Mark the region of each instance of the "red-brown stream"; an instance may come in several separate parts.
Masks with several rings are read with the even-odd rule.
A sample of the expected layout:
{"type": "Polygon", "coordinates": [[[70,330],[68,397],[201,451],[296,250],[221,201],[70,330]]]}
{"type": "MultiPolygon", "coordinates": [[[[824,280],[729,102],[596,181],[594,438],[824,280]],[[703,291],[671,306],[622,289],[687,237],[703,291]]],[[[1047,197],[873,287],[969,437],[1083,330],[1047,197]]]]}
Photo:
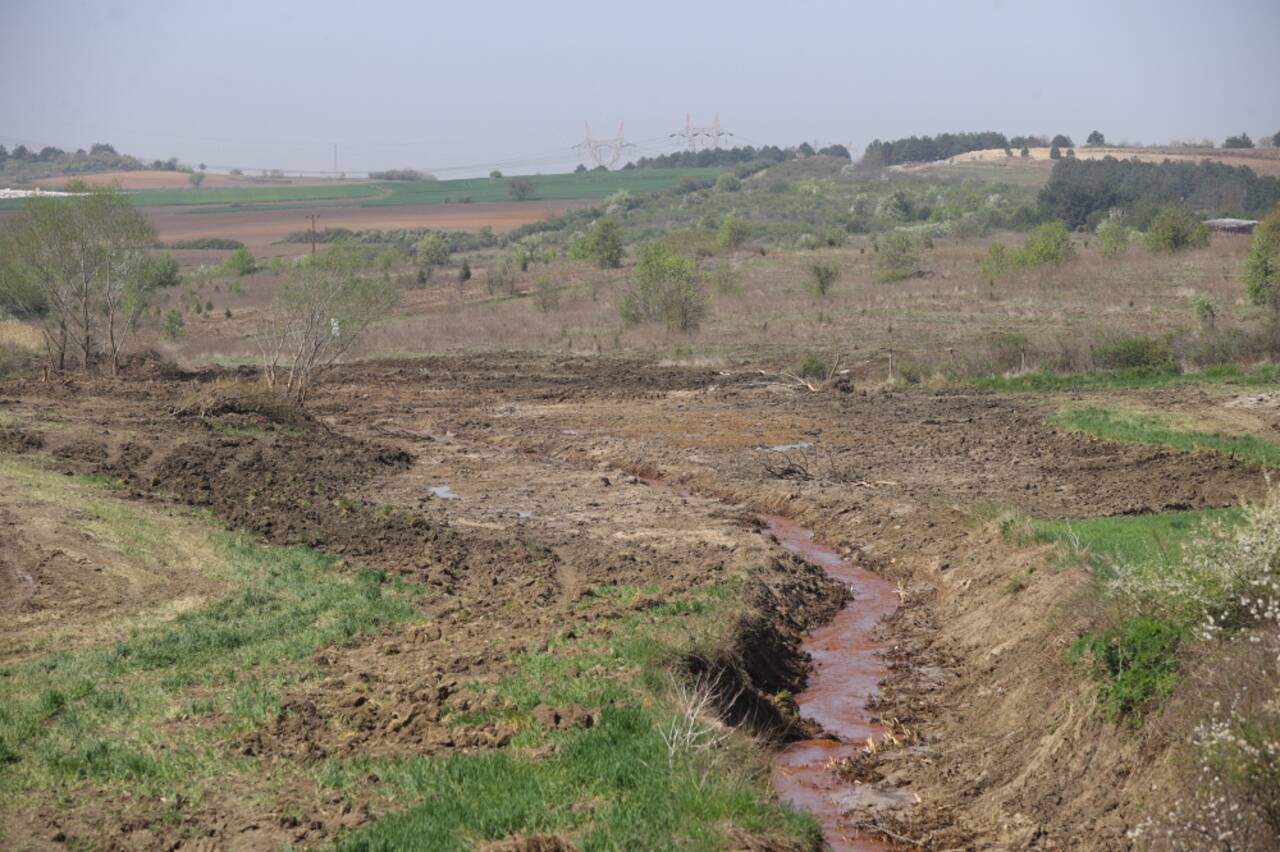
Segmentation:
{"type": "Polygon", "coordinates": [[[857,754],[869,739],[883,732],[866,705],[889,670],[879,653],[883,645],[872,639],[878,622],[895,610],[898,600],[894,587],[887,580],[842,558],[837,552],[815,541],[811,531],[782,516],[760,515],[761,520],[780,544],[851,587],[852,600],[831,622],[811,632],[804,645],[814,664],[804,691],[795,697],[802,717],[812,719],[836,739],[816,739],[792,743],[776,757],[772,781],[784,800],[815,815],[821,823],[826,841],[835,850],[885,850],[891,847],[843,827],[841,818],[867,790],[838,779],[828,766],[834,761],[857,754]]]}

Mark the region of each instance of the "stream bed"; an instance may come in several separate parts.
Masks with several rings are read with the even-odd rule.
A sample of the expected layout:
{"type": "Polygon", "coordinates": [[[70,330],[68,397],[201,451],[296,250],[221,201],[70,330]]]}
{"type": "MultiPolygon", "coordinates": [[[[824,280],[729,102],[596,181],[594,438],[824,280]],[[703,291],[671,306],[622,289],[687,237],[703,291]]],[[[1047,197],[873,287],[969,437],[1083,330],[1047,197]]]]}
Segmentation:
{"type": "MultiPolygon", "coordinates": [[[[812,631],[802,645],[812,658],[813,668],[804,690],[795,697],[801,716],[816,722],[834,738],[797,741],[790,744],[775,757],[773,783],[783,799],[819,818],[826,841],[833,850],[884,850],[892,848],[874,838],[852,832],[842,825],[841,816],[869,795],[884,799],[887,792],[839,779],[828,767],[832,762],[862,751],[869,737],[877,737],[884,732],[866,705],[889,672],[880,652],[884,645],[874,639],[877,624],[896,609],[899,599],[891,582],[843,558],[838,552],[815,541],[812,531],[782,516],[760,515],[760,519],[779,544],[852,588],[852,600],[830,622],[812,631]]],[[[894,791],[906,798],[907,791],[894,791]]]]}

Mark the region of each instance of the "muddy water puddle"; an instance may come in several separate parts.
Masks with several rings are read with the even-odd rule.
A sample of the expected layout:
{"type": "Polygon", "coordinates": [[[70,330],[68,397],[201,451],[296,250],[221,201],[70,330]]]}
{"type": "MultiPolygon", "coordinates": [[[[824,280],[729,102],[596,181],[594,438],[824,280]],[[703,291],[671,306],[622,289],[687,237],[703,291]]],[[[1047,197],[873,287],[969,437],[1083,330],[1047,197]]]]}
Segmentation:
{"type": "Polygon", "coordinates": [[[813,720],[836,739],[818,739],[793,742],[775,758],[774,785],[784,800],[815,815],[822,824],[824,837],[834,850],[883,850],[892,848],[876,840],[853,832],[843,825],[842,815],[858,805],[892,806],[910,795],[904,791],[885,791],[839,779],[830,768],[833,762],[859,754],[868,739],[884,733],[866,706],[889,671],[880,654],[883,645],[873,639],[877,623],[896,609],[898,599],[893,585],[883,578],[842,558],[837,552],[815,541],[809,530],[782,516],[759,515],[778,543],[852,588],[852,601],[829,623],[812,631],[803,646],[814,662],[805,690],[795,697],[802,717],[813,720]]]}

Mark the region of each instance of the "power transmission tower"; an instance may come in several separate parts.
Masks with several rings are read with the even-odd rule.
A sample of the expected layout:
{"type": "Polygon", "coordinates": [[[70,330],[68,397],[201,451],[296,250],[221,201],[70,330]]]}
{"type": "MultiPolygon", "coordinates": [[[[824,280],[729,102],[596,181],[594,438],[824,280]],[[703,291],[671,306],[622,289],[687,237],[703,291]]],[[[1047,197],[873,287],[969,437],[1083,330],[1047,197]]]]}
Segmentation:
{"type": "Polygon", "coordinates": [[[714,150],[722,147],[721,140],[726,137],[733,137],[733,133],[722,129],[718,113],[711,125],[699,127],[692,124],[691,117],[687,112],[685,125],[683,129],[669,135],[670,138],[683,140],[686,150],[696,152],[700,146],[714,150]]]}
{"type": "Polygon", "coordinates": [[[625,141],[624,123],[620,122],[616,136],[608,139],[597,139],[593,137],[589,123],[584,122],[585,130],[584,141],[573,146],[573,150],[580,150],[596,167],[603,166],[608,169],[612,169],[622,158],[624,150],[635,146],[625,141]]]}

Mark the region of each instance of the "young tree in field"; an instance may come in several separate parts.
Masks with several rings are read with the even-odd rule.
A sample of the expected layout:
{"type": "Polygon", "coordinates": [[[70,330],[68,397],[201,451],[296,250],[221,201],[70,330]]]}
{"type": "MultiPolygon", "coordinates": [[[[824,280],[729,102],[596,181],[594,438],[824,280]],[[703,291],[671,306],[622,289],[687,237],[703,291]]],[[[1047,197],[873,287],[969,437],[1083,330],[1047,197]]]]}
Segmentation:
{"type": "Polygon", "coordinates": [[[391,260],[388,254],[355,243],[337,243],[319,254],[306,257],[291,271],[289,280],[280,288],[261,322],[258,341],[263,360],[265,377],[269,387],[281,388],[290,399],[302,406],[316,377],[347,354],[369,325],[393,307],[398,297],[387,273],[391,260]]]}
{"type": "Polygon", "coordinates": [[[724,248],[736,248],[742,245],[751,235],[751,223],[743,217],[731,213],[725,216],[720,225],[718,232],[718,241],[724,248]]]}
{"type": "Polygon", "coordinates": [[[188,175],[188,179],[194,189],[199,189],[205,178],[205,173],[198,171],[192,172],[188,175]]]}
{"type": "Polygon", "coordinates": [[[696,263],[692,258],[675,254],[660,243],[654,242],[640,247],[631,284],[619,307],[620,316],[628,325],[661,320],[670,331],[695,332],[708,311],[708,299],[696,275],[696,263]]]}
{"type": "Polygon", "coordinates": [[[1252,237],[1243,275],[1247,295],[1254,304],[1270,306],[1280,320],[1280,208],[1264,218],[1255,229],[1252,237]]]}
{"type": "Polygon", "coordinates": [[[448,240],[443,234],[436,232],[427,232],[418,242],[415,247],[417,256],[423,267],[429,269],[435,267],[447,265],[450,259],[451,251],[448,240]]]}
{"type": "Polygon", "coordinates": [[[509,184],[509,192],[511,196],[517,200],[523,201],[532,198],[535,191],[535,187],[532,181],[526,178],[513,178],[509,184]]]}
{"type": "Polygon", "coordinates": [[[70,355],[87,371],[105,346],[114,374],[124,349],[143,314],[152,276],[147,274],[146,248],[155,242],[155,232],[145,218],[118,189],[71,184],[74,195],[52,198],[34,197],[6,224],[0,254],[6,259],[1,283],[6,301],[17,302],[22,312],[38,319],[45,338],[51,368],[65,370],[70,355]]]}
{"type": "Polygon", "coordinates": [[[1150,250],[1173,253],[1188,248],[1199,248],[1209,246],[1209,230],[1192,211],[1180,206],[1168,206],[1161,209],[1154,218],[1145,236],[1145,240],[1150,250]]]}
{"type": "Polygon", "coordinates": [[[604,216],[595,223],[586,239],[586,254],[597,261],[602,268],[620,268],[624,253],[622,231],[620,225],[613,219],[604,216]]]}
{"type": "Polygon", "coordinates": [[[176,309],[170,308],[165,313],[161,327],[161,331],[165,338],[171,341],[176,341],[181,335],[185,326],[185,323],[180,312],[176,309]]]}

